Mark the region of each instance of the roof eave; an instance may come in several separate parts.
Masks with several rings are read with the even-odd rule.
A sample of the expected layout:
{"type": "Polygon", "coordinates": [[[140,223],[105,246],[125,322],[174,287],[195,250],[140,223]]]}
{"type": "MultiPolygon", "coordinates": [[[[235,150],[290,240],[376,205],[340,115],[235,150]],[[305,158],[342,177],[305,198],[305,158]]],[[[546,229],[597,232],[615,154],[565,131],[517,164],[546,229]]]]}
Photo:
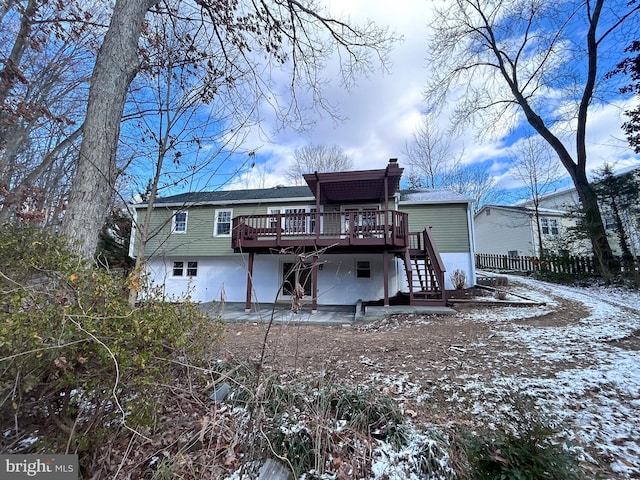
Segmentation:
{"type": "MultiPolygon", "coordinates": [[[[278,198],[256,199],[231,200],[221,201],[186,202],[167,202],[169,203],[160,202],[154,204],[154,208],[163,207],[179,207],[183,208],[212,205],[213,206],[219,205],[220,206],[231,205],[252,204],[294,202],[298,202],[302,201],[315,203],[315,197],[311,196],[305,197],[282,197],[278,198]]],[[[149,203],[138,203],[136,204],[131,204],[131,208],[147,208],[149,203]]]]}

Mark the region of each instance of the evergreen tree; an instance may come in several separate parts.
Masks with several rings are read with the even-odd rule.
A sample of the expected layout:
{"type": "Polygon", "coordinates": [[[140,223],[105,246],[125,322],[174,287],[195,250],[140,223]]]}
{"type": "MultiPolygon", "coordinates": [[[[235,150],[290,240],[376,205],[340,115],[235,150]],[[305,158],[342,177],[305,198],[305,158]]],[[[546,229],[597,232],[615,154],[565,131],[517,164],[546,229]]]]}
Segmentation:
{"type": "Polygon", "coordinates": [[[638,199],[640,195],[640,181],[635,170],[624,174],[614,175],[611,165],[605,165],[598,173],[595,184],[595,188],[604,211],[609,213],[614,222],[614,229],[617,235],[624,266],[629,268],[634,262],[634,256],[632,252],[633,245],[631,243],[633,236],[633,231],[638,224],[638,199]]]}

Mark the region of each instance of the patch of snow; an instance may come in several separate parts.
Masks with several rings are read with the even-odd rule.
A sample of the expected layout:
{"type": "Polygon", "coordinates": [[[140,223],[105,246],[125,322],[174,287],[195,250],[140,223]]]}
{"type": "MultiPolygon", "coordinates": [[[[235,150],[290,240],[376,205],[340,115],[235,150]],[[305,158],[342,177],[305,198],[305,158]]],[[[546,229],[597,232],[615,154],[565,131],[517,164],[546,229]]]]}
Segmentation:
{"type": "MultiPolygon", "coordinates": [[[[548,303],[546,308],[499,308],[492,311],[467,314],[466,318],[494,324],[493,328],[514,350],[503,352],[504,356],[517,355],[523,348],[527,351],[526,355],[538,361],[539,368],[548,375],[529,376],[524,372],[506,376],[496,372],[489,382],[474,378],[456,377],[463,383],[460,391],[474,399],[473,414],[492,419],[500,401],[492,402],[487,398],[500,398],[513,391],[525,392],[536,399],[559,419],[565,431],[565,438],[582,448],[592,448],[611,460],[610,469],[626,478],[638,478],[640,472],[640,352],[617,347],[611,341],[624,338],[640,329],[640,293],[612,287],[593,287],[583,288],[557,285],[519,277],[509,277],[510,287],[529,298],[548,303]],[[588,316],[570,325],[549,327],[530,325],[512,321],[540,316],[551,311],[547,307],[558,307],[560,297],[578,303],[589,312],[588,316]]],[[[451,402],[459,401],[459,394],[454,390],[447,399],[451,402]]]]}
{"type": "Polygon", "coordinates": [[[379,441],[377,446],[373,451],[371,468],[375,479],[394,480],[421,480],[426,478],[436,480],[446,480],[455,478],[455,473],[449,465],[448,445],[441,434],[435,430],[423,432],[410,425],[406,425],[406,431],[407,435],[405,445],[397,450],[387,442],[379,441]]]}

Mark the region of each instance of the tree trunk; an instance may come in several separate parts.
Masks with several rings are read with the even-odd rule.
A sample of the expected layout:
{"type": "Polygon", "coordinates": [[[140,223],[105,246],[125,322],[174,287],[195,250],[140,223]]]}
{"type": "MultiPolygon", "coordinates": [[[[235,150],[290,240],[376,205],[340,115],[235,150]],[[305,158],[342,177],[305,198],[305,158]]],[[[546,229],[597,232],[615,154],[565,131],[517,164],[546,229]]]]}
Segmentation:
{"type": "Polygon", "coordinates": [[[575,175],[572,175],[577,192],[583,208],[585,225],[589,233],[592,245],[593,252],[597,259],[600,267],[600,271],[605,282],[610,283],[613,275],[613,254],[607,239],[606,232],[598,204],[598,198],[595,191],[588,181],[584,172],[576,168],[575,175]]]}
{"type": "MultiPolygon", "coordinates": [[[[7,112],[5,112],[5,104],[10,93],[21,73],[20,66],[25,51],[29,43],[29,38],[34,17],[38,7],[38,2],[35,0],[30,0],[22,14],[19,30],[9,56],[4,62],[4,67],[0,72],[0,116],[4,117],[7,113],[12,111],[11,105],[6,107],[7,112]]],[[[0,172],[5,172],[8,168],[8,161],[4,152],[8,136],[7,128],[14,120],[11,113],[8,113],[9,118],[0,118],[0,157],[0,172]]]]}
{"type": "MultiPolygon", "coordinates": [[[[564,145],[546,126],[541,117],[536,114],[523,96],[515,90],[514,95],[524,112],[529,123],[549,144],[557,154],[560,161],[570,175],[579,197],[585,215],[584,219],[591,242],[593,252],[598,261],[602,277],[609,284],[613,275],[613,254],[607,238],[598,203],[598,198],[594,189],[590,184],[586,176],[586,159],[585,134],[577,134],[578,148],[578,159],[575,163],[564,145]]],[[[581,125],[586,125],[586,113],[579,118],[579,132],[583,132],[585,128],[580,128],[581,125]]]]}
{"type": "Polygon", "coordinates": [[[128,88],[138,70],[137,48],[145,17],[149,8],[160,0],[117,0],[114,7],[110,25],[98,54],[92,75],[82,142],[80,148],[78,170],[73,182],[67,209],[64,215],[62,233],[77,246],[79,254],[86,259],[92,259],[98,244],[98,236],[114,193],[113,188],[118,175],[116,163],[116,155],[122,114],[128,88]]]}
{"type": "Polygon", "coordinates": [[[543,239],[541,225],[538,203],[536,201],[535,208],[535,218],[537,231],[538,243],[538,259],[542,260],[546,257],[543,246],[543,239]]]}

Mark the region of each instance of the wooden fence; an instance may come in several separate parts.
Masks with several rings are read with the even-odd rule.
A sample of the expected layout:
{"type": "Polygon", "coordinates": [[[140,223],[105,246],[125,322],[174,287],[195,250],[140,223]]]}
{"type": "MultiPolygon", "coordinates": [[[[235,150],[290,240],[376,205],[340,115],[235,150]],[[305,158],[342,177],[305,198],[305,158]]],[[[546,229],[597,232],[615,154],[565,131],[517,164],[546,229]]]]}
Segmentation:
{"type": "Polygon", "coordinates": [[[475,260],[476,268],[483,269],[492,269],[504,271],[530,272],[541,271],[577,275],[591,275],[595,276],[600,275],[599,269],[599,265],[594,257],[575,256],[551,256],[542,260],[536,257],[528,256],[514,256],[491,254],[475,254],[475,260]]]}

